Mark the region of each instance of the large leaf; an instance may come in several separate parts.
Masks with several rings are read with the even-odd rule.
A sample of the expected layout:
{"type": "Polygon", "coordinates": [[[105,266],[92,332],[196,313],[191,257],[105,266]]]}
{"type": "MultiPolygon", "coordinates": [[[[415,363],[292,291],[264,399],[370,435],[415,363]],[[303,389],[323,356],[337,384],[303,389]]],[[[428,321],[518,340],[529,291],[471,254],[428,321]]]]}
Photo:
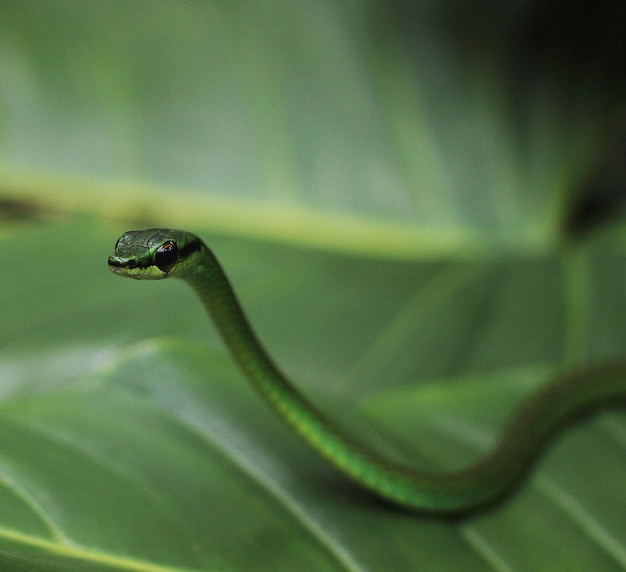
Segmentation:
{"type": "MultiPolygon", "coordinates": [[[[114,233],[110,225],[61,225],[39,227],[4,238],[4,246],[28,261],[3,274],[4,309],[0,462],[3,504],[0,528],[5,562],[43,563],[44,570],[78,558],[86,568],[162,569],[413,569],[419,562],[445,569],[572,569],[578,561],[596,562],[596,569],[618,569],[624,562],[624,419],[610,414],[561,438],[517,497],[488,514],[452,524],[399,511],[369,498],[318,459],[269,413],[221,349],[191,293],[181,283],[139,283],[119,280],[105,271],[106,241],[114,233]],[[41,244],[67,245],[49,253],[41,244]]],[[[556,370],[569,343],[593,354],[599,339],[614,340],[601,351],[623,352],[624,320],[600,319],[624,305],[624,249],[605,255],[610,236],[563,259],[421,265],[385,262],[251,242],[240,243],[218,237],[215,241],[268,345],[303,387],[354,432],[390,455],[418,465],[450,469],[464,464],[488,448],[513,405],[556,370]],[[568,301],[568,285],[587,281],[584,312],[568,301]],[[249,272],[252,257],[263,273],[249,272]]]]}
{"type": "Polygon", "coordinates": [[[503,78],[452,41],[438,8],[419,7],[412,44],[394,30],[397,19],[381,6],[323,2],[95,3],[5,2],[0,9],[3,121],[1,208],[13,221],[0,228],[5,266],[0,276],[2,319],[0,330],[0,563],[5,570],[498,570],[616,570],[626,568],[625,521],[626,428],[623,413],[610,412],[561,436],[514,499],[488,513],[459,521],[440,520],[402,511],[369,497],[318,458],[267,409],[233,365],[191,291],[176,281],[149,284],[118,280],[106,270],[106,258],[119,234],[130,226],[178,225],[200,231],[221,258],[263,340],[296,384],[355,435],[389,457],[446,471],[469,463],[488,449],[517,401],[562,369],[626,354],[626,233],[619,223],[575,244],[558,235],[576,185],[596,157],[598,129],[610,116],[584,82],[565,107],[562,88],[538,75],[524,97],[508,98],[503,78]]]}
{"type": "MultiPolygon", "coordinates": [[[[25,193],[51,205],[146,220],[181,218],[188,224],[207,225],[207,211],[194,207],[211,195],[211,226],[231,231],[270,234],[310,243],[346,241],[348,246],[371,252],[372,241],[351,239],[353,226],[362,219],[395,238],[395,251],[438,253],[482,248],[533,248],[549,246],[560,228],[564,206],[598,158],[598,135],[614,115],[599,82],[576,76],[576,89],[560,85],[553,76],[525,61],[520,79],[504,66],[515,50],[491,37],[489,27],[473,42],[454,28],[465,12],[445,3],[403,11],[391,3],[365,5],[328,2],[191,2],[184,5],[144,0],[117,5],[66,0],[44,4],[27,0],[3,3],[0,24],[2,47],[3,150],[0,156],[5,192],[25,193]]],[[[517,19],[532,19],[533,1],[493,9],[499,35],[525,38],[517,19]]],[[[473,8],[482,14],[480,1],[473,8]]]]}

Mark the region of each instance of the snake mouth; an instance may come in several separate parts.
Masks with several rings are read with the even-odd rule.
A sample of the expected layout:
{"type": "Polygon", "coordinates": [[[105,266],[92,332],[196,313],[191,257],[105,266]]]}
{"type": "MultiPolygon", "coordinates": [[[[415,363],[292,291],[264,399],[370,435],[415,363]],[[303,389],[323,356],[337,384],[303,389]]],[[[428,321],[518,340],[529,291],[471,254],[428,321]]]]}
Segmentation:
{"type": "Polygon", "coordinates": [[[109,263],[109,268],[113,273],[118,274],[120,275],[125,273],[124,270],[125,270],[123,267],[111,265],[109,263]]]}
{"type": "Polygon", "coordinates": [[[165,272],[152,264],[142,264],[141,260],[137,258],[122,257],[113,254],[108,257],[108,267],[113,273],[119,276],[140,280],[156,280],[166,278],[169,272],[165,272]]]}
{"type": "Polygon", "coordinates": [[[139,270],[139,262],[135,259],[130,259],[116,256],[115,254],[108,257],[108,266],[111,271],[117,275],[134,277],[134,276],[139,270]]]}
{"type": "Polygon", "coordinates": [[[136,259],[130,258],[124,258],[113,255],[108,257],[108,264],[110,268],[114,271],[118,271],[122,269],[130,270],[139,267],[139,263],[136,259]]]}

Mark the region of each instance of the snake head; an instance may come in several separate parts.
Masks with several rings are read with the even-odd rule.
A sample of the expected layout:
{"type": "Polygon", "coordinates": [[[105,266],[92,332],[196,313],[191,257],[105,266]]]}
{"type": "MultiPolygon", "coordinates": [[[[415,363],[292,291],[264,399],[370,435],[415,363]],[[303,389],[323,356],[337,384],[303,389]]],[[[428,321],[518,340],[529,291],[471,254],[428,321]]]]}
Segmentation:
{"type": "Polygon", "coordinates": [[[157,280],[172,276],[180,276],[186,268],[190,256],[200,248],[201,242],[196,236],[188,232],[169,229],[153,228],[152,229],[127,231],[117,241],[114,252],[108,259],[108,265],[111,271],[118,275],[135,279],[150,280],[157,280]]]}

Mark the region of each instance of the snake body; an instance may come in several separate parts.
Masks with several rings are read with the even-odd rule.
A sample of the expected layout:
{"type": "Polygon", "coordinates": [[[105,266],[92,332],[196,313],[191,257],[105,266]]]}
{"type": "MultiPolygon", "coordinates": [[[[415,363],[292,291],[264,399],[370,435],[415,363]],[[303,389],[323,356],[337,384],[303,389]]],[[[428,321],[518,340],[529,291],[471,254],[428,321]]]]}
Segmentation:
{"type": "Polygon", "coordinates": [[[109,267],[115,274],[132,278],[154,280],[175,276],[185,280],[196,292],[208,311],[232,356],[246,376],[282,419],[321,455],[363,487],[394,503],[420,511],[447,514],[461,513],[491,504],[510,490],[528,470],[537,455],[555,431],[581,413],[606,402],[626,398],[626,364],[620,363],[592,368],[561,376],[530,397],[512,418],[493,450],[469,468],[447,473],[421,471],[389,461],[351,438],[307,399],[278,368],[258,339],[248,321],[225,273],[211,250],[194,234],[169,228],[126,232],[120,237],[108,261],[109,267]]]}

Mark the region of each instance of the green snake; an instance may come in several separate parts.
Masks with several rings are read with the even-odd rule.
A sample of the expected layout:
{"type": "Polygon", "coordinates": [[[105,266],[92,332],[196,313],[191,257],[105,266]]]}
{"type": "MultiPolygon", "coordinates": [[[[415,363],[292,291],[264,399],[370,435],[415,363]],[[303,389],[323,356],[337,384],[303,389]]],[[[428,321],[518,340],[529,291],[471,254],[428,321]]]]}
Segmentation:
{"type": "Polygon", "coordinates": [[[284,421],[292,427],[316,451],[359,484],[388,501],[420,511],[447,514],[460,513],[490,505],[512,489],[529,468],[537,455],[555,431],[582,412],[626,396],[626,365],[622,362],[588,369],[561,376],[530,397],[513,416],[494,449],[473,465],[460,471],[438,473],[416,470],[388,460],[352,439],[308,400],[277,367],[254,333],[221,266],[211,250],[195,235],[184,230],[156,229],[125,232],[116,243],[115,250],[108,260],[109,267],[115,274],[136,279],[156,280],[171,277],[182,278],[194,289],[208,311],[235,361],[255,387],[284,421]]]}

